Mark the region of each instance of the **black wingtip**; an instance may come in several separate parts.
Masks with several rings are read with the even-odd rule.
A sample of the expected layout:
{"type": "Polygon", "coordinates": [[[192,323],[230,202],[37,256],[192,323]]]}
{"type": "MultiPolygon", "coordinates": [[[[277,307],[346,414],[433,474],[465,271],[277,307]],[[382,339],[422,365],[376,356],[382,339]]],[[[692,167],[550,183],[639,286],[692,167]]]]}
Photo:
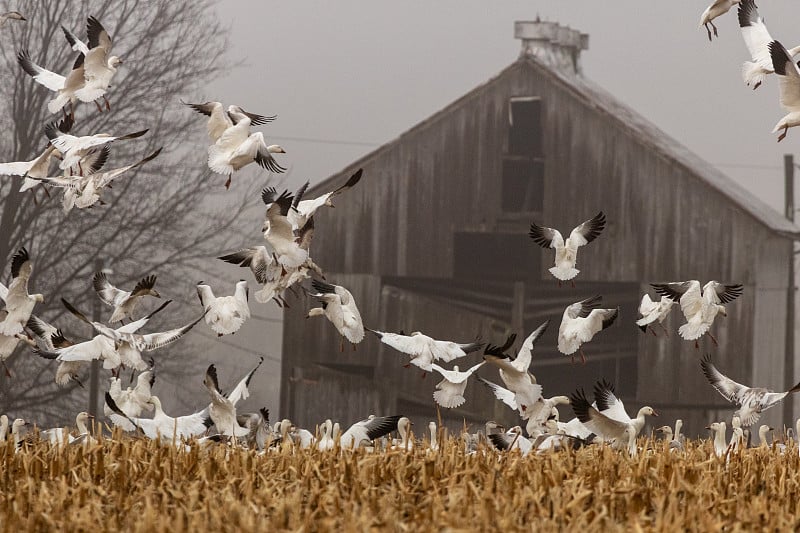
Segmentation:
{"type": "Polygon", "coordinates": [[[29,253],[25,247],[21,247],[14,255],[11,262],[11,272],[13,279],[19,276],[21,268],[26,262],[30,260],[29,253]]]}
{"type": "Polygon", "coordinates": [[[777,75],[786,76],[786,67],[787,63],[791,62],[791,58],[788,57],[788,54],[782,44],[778,40],[774,40],[768,44],[768,47],[774,71],[777,75]]]}

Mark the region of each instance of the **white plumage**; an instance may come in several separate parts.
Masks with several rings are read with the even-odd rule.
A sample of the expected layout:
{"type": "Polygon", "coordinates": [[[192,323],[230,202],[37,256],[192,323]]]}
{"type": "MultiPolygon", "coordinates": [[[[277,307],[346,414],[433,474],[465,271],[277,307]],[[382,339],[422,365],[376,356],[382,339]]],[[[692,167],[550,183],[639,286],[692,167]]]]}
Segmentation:
{"type": "Polygon", "coordinates": [[[66,77],[48,70],[33,62],[28,52],[24,50],[17,55],[18,62],[25,72],[31,76],[36,82],[57,93],[55,98],[48,102],[48,111],[53,114],[61,111],[68,103],[72,107],[77,97],[75,93],[85,85],[84,68],[84,54],[79,54],[70,72],[66,77]]]}
{"type": "Polygon", "coordinates": [[[244,437],[250,433],[250,429],[239,425],[236,412],[236,403],[249,397],[249,384],[254,374],[265,358],[261,357],[259,363],[243,377],[234,389],[229,394],[225,395],[220,392],[216,368],[213,364],[208,367],[203,383],[206,387],[211,398],[211,403],[208,408],[211,419],[219,432],[227,436],[244,437]]]}
{"type": "Polygon", "coordinates": [[[558,230],[532,223],[530,227],[529,235],[536,243],[545,248],[555,248],[555,266],[548,271],[561,282],[574,279],[580,271],[576,267],[578,248],[592,242],[604,229],[606,221],[604,213],[601,211],[593,218],[584,222],[572,230],[568,239],[564,241],[563,236],[558,230]]]}
{"type": "Polygon", "coordinates": [[[657,322],[661,325],[670,312],[675,301],[666,296],[662,296],[658,302],[654,302],[647,293],[642,298],[639,308],[639,312],[642,317],[635,322],[643,332],[646,332],[649,325],[657,322]]]}
{"type": "Polygon", "coordinates": [[[108,33],[99,21],[94,17],[88,17],[87,22],[88,52],[85,57],[84,64],[84,76],[85,82],[84,86],[75,91],[75,96],[83,102],[91,102],[101,98],[105,98],[106,108],[111,109],[105,94],[118,67],[123,62],[120,58],[111,54],[112,40],[108,33]]]}
{"type": "Polygon", "coordinates": [[[794,62],[791,55],[779,41],[771,41],[768,46],[772,63],[773,69],[779,78],[780,98],[780,103],[788,112],[775,126],[772,133],[783,130],[778,137],[778,143],[785,138],[789,128],[800,125],[800,69],[794,62]]]}
{"type": "MultiPolygon", "coordinates": [[[[724,304],[732,301],[742,294],[742,284],[724,284],[714,281],[710,281],[701,288],[699,281],[695,280],[662,284],[652,284],[655,290],[661,295],[680,302],[681,309],[687,322],[679,328],[679,335],[686,340],[696,340],[708,332],[718,314],[727,315],[724,304]]],[[[712,341],[716,344],[716,338],[711,334],[712,341]]]]}
{"type": "Polygon", "coordinates": [[[428,372],[432,370],[432,362],[440,360],[446,362],[450,362],[480,349],[484,345],[478,342],[461,344],[451,341],[437,340],[418,331],[410,334],[384,332],[373,330],[369,330],[380,338],[381,342],[400,352],[411,356],[410,363],[428,372]]]}
{"type": "Polygon", "coordinates": [[[294,229],[297,230],[302,229],[311,218],[315,215],[317,210],[324,206],[333,208],[333,198],[337,195],[352,187],[358,183],[362,176],[363,169],[358,169],[343,185],[312,200],[300,200],[309,184],[307,181],[295,194],[295,198],[293,204],[294,209],[290,210],[288,214],[288,218],[294,229]]]}
{"type": "Polygon", "coordinates": [[[364,328],[360,314],[352,295],[346,288],[317,280],[313,280],[312,286],[317,292],[311,295],[323,304],[321,308],[314,308],[309,311],[307,317],[318,316],[325,316],[336,328],[341,335],[354,345],[360,343],[364,337],[364,328]]]}
{"type": "Polygon", "coordinates": [[[702,12],[700,20],[699,27],[705,26],[708,33],[708,38],[710,42],[713,39],[709,25],[713,28],[713,32],[714,36],[718,36],[717,28],[713,22],[714,19],[726,13],[735,5],[740,2],[738,0],[715,0],[702,12]]]}
{"type": "Polygon", "coordinates": [[[596,296],[567,306],[563,314],[558,337],[558,350],[564,355],[573,355],[576,351],[580,351],[581,359],[585,364],[585,356],[581,348],[582,344],[591,341],[595,335],[612,324],[618,315],[619,309],[600,309],[596,307],[601,304],[602,297],[596,296]]]}
{"type": "Polygon", "coordinates": [[[147,129],[120,136],[113,136],[109,134],[103,133],[80,137],[72,135],[60,131],[52,124],[45,128],[45,132],[53,146],[57,148],[62,154],[62,160],[59,166],[62,170],[77,166],[82,170],[82,159],[88,154],[90,150],[116,141],[134,139],[142,136],[148,131],[147,129]]]}
{"type": "Polygon", "coordinates": [[[128,420],[135,428],[140,430],[150,439],[160,439],[167,442],[174,440],[178,441],[200,435],[206,431],[212,424],[207,407],[200,411],[192,414],[178,417],[171,417],[164,412],[159,398],[154,395],[147,402],[154,407],[154,417],[149,419],[129,417],[119,409],[110,395],[106,393],[105,397],[106,403],[114,413],[109,417],[115,425],[124,425],[120,419],[128,420]]]}
{"type": "Polygon", "coordinates": [[[200,282],[197,286],[197,290],[202,306],[206,312],[205,317],[206,323],[220,336],[237,332],[246,320],[250,318],[250,311],[248,303],[248,290],[246,281],[240,280],[236,285],[234,294],[230,296],[215,297],[210,286],[200,282]]]}
{"type": "Polygon", "coordinates": [[[11,269],[12,280],[5,294],[2,298],[5,303],[6,316],[0,323],[0,335],[11,336],[22,334],[36,304],[44,301],[43,294],[28,294],[28,282],[34,269],[27,250],[23,247],[12,256],[11,269]]]}
{"type": "Polygon", "coordinates": [[[153,275],[148,276],[139,281],[131,291],[124,291],[112,285],[108,280],[104,272],[96,272],[93,277],[93,287],[101,301],[114,309],[108,323],[116,323],[133,317],[134,312],[141,300],[148,295],[156,298],[160,298],[160,294],[154,288],[157,278],[153,275]]]}
{"type": "Polygon", "coordinates": [[[446,408],[455,408],[464,404],[466,400],[463,395],[465,391],[470,376],[486,363],[483,361],[465,371],[461,372],[458,366],[454,366],[453,370],[447,370],[434,363],[431,366],[432,370],[437,371],[444,379],[436,385],[437,390],[433,393],[433,397],[437,404],[446,408]]]}

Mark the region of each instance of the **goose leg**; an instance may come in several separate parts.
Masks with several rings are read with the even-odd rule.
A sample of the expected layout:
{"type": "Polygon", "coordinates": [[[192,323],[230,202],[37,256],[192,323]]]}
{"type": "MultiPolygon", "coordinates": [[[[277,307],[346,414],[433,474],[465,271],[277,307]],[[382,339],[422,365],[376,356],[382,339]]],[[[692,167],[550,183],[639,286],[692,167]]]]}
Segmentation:
{"type": "Polygon", "coordinates": [[[559,280],[557,281],[557,285],[560,289],[562,287],[562,283],[561,280],[559,280]]]}
{"type": "Polygon", "coordinates": [[[699,341],[697,340],[695,340],[695,350],[699,350],[699,341]]]}
{"type": "Polygon", "coordinates": [[[105,102],[105,106],[108,111],[110,111],[110,104],[108,100],[104,94],[103,97],[103,98],[105,102]]]}
{"type": "Polygon", "coordinates": [[[713,29],[714,36],[717,37],[718,37],[718,33],[717,28],[713,22],[714,21],[710,21],[710,23],[713,29]]]}
{"type": "Polygon", "coordinates": [[[422,379],[424,380],[427,374],[428,373],[423,371],[421,376],[421,380],[422,379]]]}
{"type": "Polygon", "coordinates": [[[571,288],[575,288],[575,284],[574,280],[572,280],[570,281],[571,285],[571,288]]]}
{"type": "Polygon", "coordinates": [[[711,43],[712,39],[712,35],[708,23],[705,23],[704,26],[707,31],[708,34],[708,38],[711,43]]]}
{"type": "Polygon", "coordinates": [[[579,350],[581,356],[581,360],[582,364],[586,365],[586,357],[581,347],[579,350]]]}
{"type": "Polygon", "coordinates": [[[708,334],[712,341],[715,346],[718,346],[718,342],[714,335],[709,332],[708,334]]]}
{"type": "Polygon", "coordinates": [[[663,324],[664,323],[659,322],[659,324],[663,331],[666,337],[669,337],[669,333],[667,329],[663,324]]]}
{"type": "Polygon", "coordinates": [[[98,112],[101,112],[102,114],[102,108],[99,103],[98,103],[96,99],[94,102],[97,108],[98,112]]]}
{"type": "Polygon", "coordinates": [[[135,371],[136,370],[132,368],[131,371],[130,379],[129,381],[129,385],[133,383],[134,379],[135,371]]]}
{"type": "Polygon", "coordinates": [[[5,360],[2,360],[2,365],[4,369],[6,377],[11,378],[12,376],[5,362],[5,360]]]}
{"type": "Polygon", "coordinates": [[[407,368],[406,369],[410,368],[411,364],[412,363],[407,363],[409,364],[403,365],[403,368],[407,368]]]}
{"type": "Polygon", "coordinates": [[[229,174],[228,177],[227,181],[225,183],[225,188],[228,189],[229,189],[232,179],[232,174],[229,174]]]}
{"type": "Polygon", "coordinates": [[[784,128],[783,132],[779,135],[777,142],[781,142],[786,136],[788,132],[788,123],[784,128]]]}
{"type": "Polygon", "coordinates": [[[342,336],[340,340],[340,352],[344,352],[344,337],[342,336]]]}
{"type": "Polygon", "coordinates": [[[658,337],[658,335],[656,333],[654,328],[652,327],[648,327],[649,331],[653,334],[654,337],[658,337]]]}
{"type": "Polygon", "coordinates": [[[357,349],[356,344],[352,343],[351,342],[352,351],[356,351],[357,349]]]}

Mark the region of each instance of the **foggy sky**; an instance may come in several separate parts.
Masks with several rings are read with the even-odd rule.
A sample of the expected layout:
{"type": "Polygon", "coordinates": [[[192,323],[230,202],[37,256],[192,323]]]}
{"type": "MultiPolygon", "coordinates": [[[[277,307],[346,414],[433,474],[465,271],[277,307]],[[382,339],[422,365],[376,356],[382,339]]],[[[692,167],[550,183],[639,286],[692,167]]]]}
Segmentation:
{"type": "MultiPolygon", "coordinates": [[[[542,17],[590,34],[590,48],[581,55],[585,75],[622,100],[666,132],[781,212],[783,204],[782,156],[800,143],[800,131],[792,131],[780,145],[770,131],[784,113],[778,102],[778,86],[774,75],[755,92],[743,85],[740,72],[742,61],[749,59],[737,23],[735,9],[716,21],[721,38],[709,44],[704,29],[698,29],[699,16],[707,3],[684,0],[668,2],[566,0],[482,2],[469,0],[382,2],[367,0],[330,2],[280,2],[221,0],[218,5],[220,17],[231,26],[228,60],[232,63],[245,62],[209,87],[206,97],[240,104],[261,114],[279,114],[279,121],[262,128],[269,141],[280,144],[289,152],[280,161],[291,168],[288,184],[322,180],[380,144],[390,140],[503,69],[517,58],[520,43],[513,38],[513,21],[542,17]],[[363,143],[367,144],[335,144],[300,139],[363,143]]],[[[759,7],[773,36],[790,48],[800,42],[791,38],[800,6],[787,0],[773,0],[759,7]]]]}

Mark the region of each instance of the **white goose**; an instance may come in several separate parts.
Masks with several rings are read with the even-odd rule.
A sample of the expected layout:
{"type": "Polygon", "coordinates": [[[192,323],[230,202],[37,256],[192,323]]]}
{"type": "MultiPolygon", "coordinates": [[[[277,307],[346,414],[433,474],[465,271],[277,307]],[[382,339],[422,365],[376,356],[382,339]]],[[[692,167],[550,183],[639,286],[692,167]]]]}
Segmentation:
{"type": "Polygon", "coordinates": [[[463,372],[459,371],[459,366],[454,366],[452,370],[447,370],[434,363],[431,365],[432,369],[438,372],[443,378],[436,386],[437,390],[433,393],[433,397],[436,403],[441,406],[447,408],[455,408],[464,404],[466,400],[463,395],[467,386],[469,377],[487,362],[483,361],[463,372]]]}
{"type": "Polygon", "coordinates": [[[579,351],[582,361],[585,365],[586,359],[582,349],[582,344],[591,341],[597,333],[611,326],[619,314],[619,308],[611,309],[601,309],[596,307],[602,303],[602,296],[595,296],[570,305],[565,309],[559,329],[558,340],[558,350],[563,354],[571,356],[574,363],[574,352],[579,351]]]}
{"type": "Polygon", "coordinates": [[[428,426],[430,435],[429,450],[432,451],[439,451],[439,445],[437,435],[437,426],[435,422],[431,421],[428,426]]]}
{"type": "Polygon", "coordinates": [[[66,105],[70,104],[71,111],[70,116],[74,116],[74,103],[77,98],[75,93],[85,85],[84,69],[84,54],[79,54],[70,71],[66,77],[45,69],[33,62],[27,50],[23,50],[18,53],[17,58],[19,64],[27,74],[31,76],[35,81],[48,89],[57,93],[54,99],[48,102],[48,111],[53,114],[63,110],[66,105]]]}
{"type": "Polygon", "coordinates": [[[12,280],[7,291],[3,290],[4,295],[0,294],[5,303],[6,316],[0,323],[0,335],[11,336],[22,334],[36,304],[44,301],[43,294],[28,294],[28,283],[33,270],[33,265],[26,248],[23,247],[14,254],[11,263],[11,270],[12,280]]]}
{"type": "Polygon", "coordinates": [[[709,29],[709,24],[713,29],[714,36],[718,36],[717,28],[713,22],[714,19],[728,12],[735,4],[739,3],[739,0],[715,0],[702,12],[700,20],[699,27],[705,27],[707,31],[709,41],[713,40],[712,39],[711,29],[709,29]]]}
{"type": "Polygon", "coordinates": [[[366,328],[377,336],[381,342],[400,352],[412,356],[408,365],[413,365],[428,372],[432,371],[432,362],[440,360],[448,363],[478,350],[483,347],[483,343],[478,342],[461,344],[451,341],[437,340],[418,331],[406,336],[403,332],[395,333],[378,331],[366,328]]]}
{"type": "Polygon", "coordinates": [[[196,287],[201,304],[206,311],[205,321],[218,336],[235,333],[240,329],[244,322],[251,317],[248,303],[249,295],[246,281],[241,280],[237,283],[233,296],[215,297],[210,286],[200,282],[196,287]]]}
{"type": "Polygon", "coordinates": [[[148,439],[161,439],[166,442],[190,438],[202,434],[213,425],[209,413],[208,407],[193,414],[177,417],[171,417],[164,412],[159,398],[154,395],[147,401],[154,407],[154,417],[149,419],[129,417],[119,409],[111,396],[107,392],[104,399],[113,413],[110,418],[115,425],[119,425],[119,417],[126,419],[136,428],[142,431],[148,439]]]}
{"type": "MultiPolygon", "coordinates": [[[[36,186],[39,182],[35,178],[44,178],[48,176],[50,167],[53,157],[60,157],[60,153],[52,145],[48,143],[45,149],[36,159],[29,161],[0,163],[0,175],[24,176],[23,182],[18,192],[23,192],[36,186]]],[[[66,118],[56,124],[56,128],[60,131],[67,133],[69,132],[73,124],[71,119],[66,118]]]]}
{"type": "Polygon", "coordinates": [[[400,436],[400,440],[394,439],[391,449],[410,451],[414,448],[414,441],[411,434],[411,426],[413,425],[409,419],[403,416],[398,419],[396,423],[397,431],[400,436]]]}
{"type": "Polygon", "coordinates": [[[528,420],[526,426],[526,432],[531,436],[536,436],[544,432],[548,422],[554,410],[557,415],[557,405],[566,405],[570,403],[570,398],[566,396],[560,395],[549,398],[542,397],[529,408],[528,413],[528,420]]]}
{"type": "Polygon", "coordinates": [[[601,210],[595,217],[584,222],[572,230],[568,239],[565,242],[562,235],[557,229],[541,226],[535,223],[531,223],[529,235],[535,242],[544,248],[555,248],[555,266],[549,269],[550,273],[559,280],[559,286],[561,282],[574,279],[580,271],[575,268],[578,248],[591,242],[600,235],[605,226],[606,220],[604,214],[601,210]]]}
{"type": "Polygon", "coordinates": [[[270,116],[264,116],[244,111],[241,107],[231,105],[226,112],[221,102],[211,101],[200,103],[189,103],[181,101],[181,103],[190,107],[197,112],[209,117],[207,125],[207,129],[209,137],[212,142],[216,142],[226,130],[234,125],[229,114],[238,112],[248,117],[251,125],[260,125],[272,122],[278,117],[276,115],[270,116]]]}
{"type": "MultiPolygon", "coordinates": [[[[121,379],[112,376],[110,379],[110,384],[108,392],[120,410],[130,417],[139,417],[144,409],[153,410],[153,405],[148,401],[152,395],[152,390],[155,380],[155,372],[151,371],[146,371],[139,374],[135,388],[129,387],[123,391],[121,379]]],[[[134,431],[135,427],[126,419],[120,417],[116,423],[126,431],[134,431]]],[[[113,412],[107,404],[104,404],[104,413],[107,417],[111,416],[113,412]]]]}
{"type": "MultiPolygon", "coordinates": [[[[339,442],[342,449],[352,449],[360,447],[361,445],[378,439],[396,430],[401,433],[401,438],[405,433],[407,436],[407,425],[405,430],[401,430],[400,426],[402,420],[409,422],[407,418],[396,415],[391,416],[385,416],[368,418],[355,423],[351,426],[339,438],[339,442]]],[[[334,438],[337,438],[337,431],[333,431],[334,438]]]]}
{"type": "Polygon", "coordinates": [[[571,406],[578,420],[599,437],[608,442],[612,443],[612,447],[620,449],[630,446],[630,439],[635,439],[644,423],[644,417],[648,415],[656,416],[654,410],[648,406],[640,408],[636,419],[630,419],[620,403],[618,408],[613,406],[605,406],[606,412],[602,413],[598,410],[601,406],[595,408],[588,402],[583,391],[579,389],[574,392],[570,399],[571,406]]]}
{"type": "Polygon", "coordinates": [[[335,442],[332,434],[333,430],[332,420],[326,419],[320,427],[320,437],[316,446],[318,450],[323,451],[329,450],[335,448],[335,442]]]}
{"type": "Polygon", "coordinates": [[[800,125],[800,69],[794,62],[791,55],[779,41],[771,41],[768,46],[774,71],[779,78],[780,96],[780,103],[788,112],[776,125],[771,133],[775,133],[783,130],[778,137],[778,143],[785,138],[789,128],[800,125]]]}
{"type": "Polygon", "coordinates": [[[625,410],[623,402],[615,396],[613,385],[605,380],[601,380],[595,384],[594,395],[597,410],[605,416],[633,427],[637,436],[643,429],[645,422],[645,416],[658,416],[658,414],[653,408],[646,406],[640,409],[635,419],[631,419],[625,410]]]}
{"type": "Polygon", "coordinates": [[[533,449],[533,442],[522,435],[522,429],[519,425],[511,428],[506,433],[495,433],[488,435],[488,438],[496,448],[502,451],[506,451],[519,450],[524,457],[533,449]]]}
{"type": "Polygon", "coordinates": [[[264,238],[273,250],[276,257],[276,261],[285,268],[296,268],[303,264],[308,258],[308,250],[302,248],[297,241],[295,233],[287,216],[292,207],[293,197],[288,191],[284,191],[279,196],[275,188],[269,187],[262,190],[262,201],[267,207],[264,224],[262,228],[264,238]]]}
{"type": "MultiPolygon", "coordinates": [[[[770,55],[769,44],[773,40],[765,24],[764,20],[760,15],[754,0],[741,0],[738,9],[738,19],[744,41],[753,61],[744,61],[742,68],[742,74],[745,84],[755,90],[761,85],[767,75],[774,73],[772,59],[770,55]]],[[[787,50],[792,58],[800,52],[800,46],[787,50]]]]}
{"type": "Polygon", "coordinates": [[[93,288],[102,302],[114,309],[108,323],[115,323],[132,318],[136,309],[145,296],[151,296],[155,298],[160,298],[160,294],[154,288],[157,279],[156,275],[150,275],[140,280],[131,291],[125,291],[114,286],[108,281],[105,272],[96,272],[92,279],[93,288]]]}
{"type": "Polygon", "coordinates": [[[311,285],[317,292],[312,294],[323,306],[319,308],[313,308],[308,312],[307,317],[324,316],[334,325],[342,337],[341,351],[344,347],[343,343],[345,338],[353,345],[360,343],[364,337],[364,326],[358,309],[351,293],[344,287],[323,282],[319,280],[314,280],[311,285]]]}
{"type": "Polygon", "coordinates": [[[720,372],[712,362],[710,355],[706,354],[700,364],[703,372],[710,384],[725,398],[739,408],[735,413],[740,419],[744,427],[749,427],[757,422],[762,412],[778,404],[788,395],[800,391],[800,382],[786,392],[774,392],[765,388],[753,388],[737,383],[720,372]]]}
{"type": "Polygon", "coordinates": [[[85,412],[80,412],[75,418],[78,435],[73,437],[68,427],[60,427],[44,430],[40,432],[40,438],[45,441],[54,446],[62,446],[79,442],[88,443],[91,438],[89,429],[86,424],[94,417],[85,412]]]}
{"type": "Polygon", "coordinates": [[[649,294],[644,294],[639,307],[639,314],[643,316],[635,322],[643,333],[646,333],[649,327],[653,335],[657,336],[651,325],[655,323],[659,324],[667,337],[668,333],[663,323],[676,302],[667,296],[661,296],[660,301],[655,302],[650,298],[649,294]]]}
{"type": "Polygon", "coordinates": [[[266,303],[277,296],[278,284],[285,269],[274,259],[274,255],[269,252],[265,246],[254,246],[256,247],[244,248],[232,253],[217,257],[222,261],[250,269],[258,283],[262,285],[262,289],[255,292],[255,299],[260,303],[266,303]]]}
{"type": "Polygon", "coordinates": [[[695,347],[699,348],[698,339],[707,332],[716,346],[718,341],[709,331],[717,315],[728,316],[724,304],[729,303],[741,295],[743,288],[741,284],[724,284],[714,281],[707,282],[701,289],[700,282],[696,280],[659,284],[651,284],[659,294],[680,302],[681,309],[687,322],[679,328],[679,335],[686,340],[695,340],[695,347]]]}
{"type": "Polygon", "coordinates": [[[209,407],[209,414],[217,429],[220,433],[227,436],[244,437],[250,433],[250,429],[239,425],[236,414],[236,403],[249,397],[249,384],[254,374],[263,362],[265,358],[261,357],[258,364],[246,374],[229,394],[225,395],[220,392],[216,368],[213,364],[208,367],[203,383],[206,387],[211,398],[211,403],[209,407]]]}
{"type": "Polygon", "coordinates": [[[3,414],[4,415],[0,415],[0,445],[6,442],[8,432],[9,424],[9,420],[7,415],[3,414]]]}
{"type": "Polygon", "coordinates": [[[295,230],[302,229],[306,224],[315,214],[318,209],[325,206],[333,208],[333,199],[337,195],[356,185],[362,177],[363,169],[358,169],[343,185],[312,200],[301,200],[302,196],[309,185],[308,181],[296,192],[292,210],[288,214],[288,218],[295,230]]]}
{"type": "MultiPolygon", "coordinates": [[[[40,350],[44,352],[53,352],[57,349],[66,348],[74,344],[65,338],[62,332],[53,326],[45,322],[33,314],[28,322],[27,327],[33,334],[33,340],[37,347],[34,351],[40,350]]],[[[55,379],[56,384],[63,386],[74,380],[83,389],[83,385],[79,378],[79,374],[83,366],[83,361],[61,361],[57,369],[55,379]]]]}
{"type": "Polygon", "coordinates": [[[113,136],[109,134],[103,133],[80,137],[64,133],[58,130],[54,124],[49,124],[45,129],[45,133],[53,146],[61,152],[62,156],[62,160],[59,166],[62,170],[68,169],[77,166],[82,175],[82,159],[88,154],[91,149],[100,147],[113,142],[138,138],[147,133],[147,129],[119,136],[113,136]]]}
{"type": "Polygon", "coordinates": [[[99,111],[102,111],[100,106],[96,101],[100,98],[104,98],[106,109],[110,111],[110,104],[105,95],[118,68],[123,62],[119,57],[111,54],[112,40],[108,33],[99,21],[91,15],[87,20],[88,51],[84,63],[84,72],[85,84],[75,92],[75,96],[83,102],[95,102],[99,111]]]}

